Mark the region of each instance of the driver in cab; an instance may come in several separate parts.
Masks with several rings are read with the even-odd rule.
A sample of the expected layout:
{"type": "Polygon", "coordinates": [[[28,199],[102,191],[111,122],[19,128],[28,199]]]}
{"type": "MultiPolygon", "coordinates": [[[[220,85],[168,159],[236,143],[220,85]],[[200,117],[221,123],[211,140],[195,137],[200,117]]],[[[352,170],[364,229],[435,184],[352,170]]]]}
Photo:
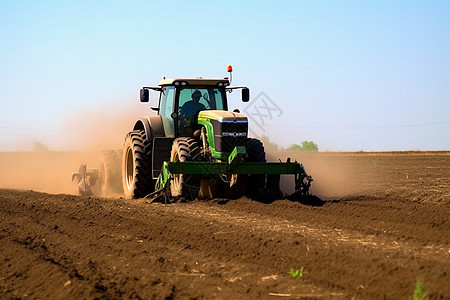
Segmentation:
{"type": "Polygon", "coordinates": [[[198,112],[202,110],[205,110],[206,108],[203,104],[199,102],[202,95],[200,91],[199,90],[195,90],[192,95],[192,100],[189,101],[184,104],[180,109],[180,125],[186,129],[192,127],[193,123],[190,119],[193,116],[198,112]]]}
{"type": "Polygon", "coordinates": [[[195,90],[193,94],[192,95],[192,100],[191,100],[187,102],[181,107],[180,112],[181,117],[187,119],[189,118],[198,112],[206,109],[204,105],[201,103],[199,101],[202,96],[201,92],[199,90],[195,90]]]}

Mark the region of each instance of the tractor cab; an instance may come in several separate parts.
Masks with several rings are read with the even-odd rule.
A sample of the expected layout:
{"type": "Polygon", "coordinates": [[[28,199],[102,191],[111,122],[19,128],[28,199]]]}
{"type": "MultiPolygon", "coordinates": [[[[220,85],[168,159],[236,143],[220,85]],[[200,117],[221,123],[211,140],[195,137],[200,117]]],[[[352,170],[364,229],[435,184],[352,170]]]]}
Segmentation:
{"type": "Polygon", "coordinates": [[[165,132],[168,137],[188,137],[192,136],[197,128],[197,117],[199,112],[205,110],[227,110],[227,104],[225,86],[228,85],[228,80],[165,80],[159,83],[162,87],[159,106],[159,113],[161,116],[165,132]]]}
{"type": "MultiPolygon", "coordinates": [[[[159,82],[159,87],[144,87],[141,91],[141,102],[149,102],[149,89],[160,91],[159,104],[158,108],[154,108],[161,117],[166,138],[167,137],[173,138],[184,137],[191,137],[199,126],[197,120],[200,111],[209,110],[228,111],[227,98],[226,92],[235,88],[228,88],[230,83],[228,78],[220,79],[205,79],[201,78],[189,79],[178,79],[164,79],[159,82]]],[[[244,89],[243,96],[243,102],[248,101],[248,88],[242,87],[237,87],[244,89]]]]}

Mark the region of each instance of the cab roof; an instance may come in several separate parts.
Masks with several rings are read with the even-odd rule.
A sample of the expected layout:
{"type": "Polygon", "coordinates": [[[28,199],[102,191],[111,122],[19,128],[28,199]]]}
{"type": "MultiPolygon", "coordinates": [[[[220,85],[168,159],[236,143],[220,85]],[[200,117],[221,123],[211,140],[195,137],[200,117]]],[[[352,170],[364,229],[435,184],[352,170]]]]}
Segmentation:
{"type": "Polygon", "coordinates": [[[189,85],[198,85],[215,86],[221,83],[226,86],[230,85],[229,84],[229,80],[227,78],[217,79],[195,78],[171,78],[169,79],[164,79],[160,81],[159,81],[158,85],[160,86],[175,85],[179,85],[176,83],[178,83],[182,85],[185,85],[181,83],[184,82],[188,84],[189,85]]]}

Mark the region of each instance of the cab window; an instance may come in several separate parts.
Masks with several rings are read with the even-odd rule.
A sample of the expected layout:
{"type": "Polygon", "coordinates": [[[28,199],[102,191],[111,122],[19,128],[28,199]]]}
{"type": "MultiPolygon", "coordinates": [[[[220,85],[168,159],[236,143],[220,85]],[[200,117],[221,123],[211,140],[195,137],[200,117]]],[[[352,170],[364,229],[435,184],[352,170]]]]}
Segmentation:
{"type": "Polygon", "coordinates": [[[224,105],[224,99],[223,92],[217,88],[212,87],[208,87],[200,88],[202,87],[194,88],[188,87],[190,88],[183,88],[180,90],[179,103],[179,108],[183,107],[184,104],[188,102],[193,100],[193,95],[198,91],[201,95],[199,102],[201,104],[205,107],[206,110],[226,110],[226,107],[224,105]]]}
{"type": "Polygon", "coordinates": [[[165,87],[161,93],[160,108],[160,114],[162,118],[163,125],[166,136],[171,137],[175,136],[174,135],[173,120],[171,116],[171,115],[174,111],[174,98],[175,90],[173,86],[168,86],[170,87],[165,87]]]}
{"type": "Polygon", "coordinates": [[[179,93],[178,116],[178,130],[180,136],[192,136],[198,125],[196,117],[198,112],[204,110],[226,110],[224,98],[224,91],[214,87],[204,87],[198,86],[196,87],[189,87],[181,88],[179,93]]]}

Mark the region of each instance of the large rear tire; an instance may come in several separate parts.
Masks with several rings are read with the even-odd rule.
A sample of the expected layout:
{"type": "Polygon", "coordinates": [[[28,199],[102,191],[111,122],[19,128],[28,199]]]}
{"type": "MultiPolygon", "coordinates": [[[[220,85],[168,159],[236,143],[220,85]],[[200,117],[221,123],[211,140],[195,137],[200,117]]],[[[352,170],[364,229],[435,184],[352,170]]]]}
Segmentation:
{"type": "Polygon", "coordinates": [[[125,139],[124,146],[122,164],[122,174],[123,190],[126,198],[130,199],[135,198],[141,198],[146,196],[150,193],[154,191],[155,183],[152,177],[151,166],[152,165],[151,160],[152,159],[151,152],[151,145],[149,141],[147,141],[144,130],[135,130],[129,133],[128,133],[125,139]]]}
{"type": "MultiPolygon", "coordinates": [[[[197,175],[178,174],[174,174],[170,184],[170,189],[172,197],[182,197],[188,200],[193,200],[198,196],[200,185],[201,176],[197,175]]],[[[174,140],[172,147],[171,156],[170,160],[183,162],[188,161],[196,161],[200,159],[200,149],[198,143],[195,139],[186,137],[182,137],[174,140]]]]}

